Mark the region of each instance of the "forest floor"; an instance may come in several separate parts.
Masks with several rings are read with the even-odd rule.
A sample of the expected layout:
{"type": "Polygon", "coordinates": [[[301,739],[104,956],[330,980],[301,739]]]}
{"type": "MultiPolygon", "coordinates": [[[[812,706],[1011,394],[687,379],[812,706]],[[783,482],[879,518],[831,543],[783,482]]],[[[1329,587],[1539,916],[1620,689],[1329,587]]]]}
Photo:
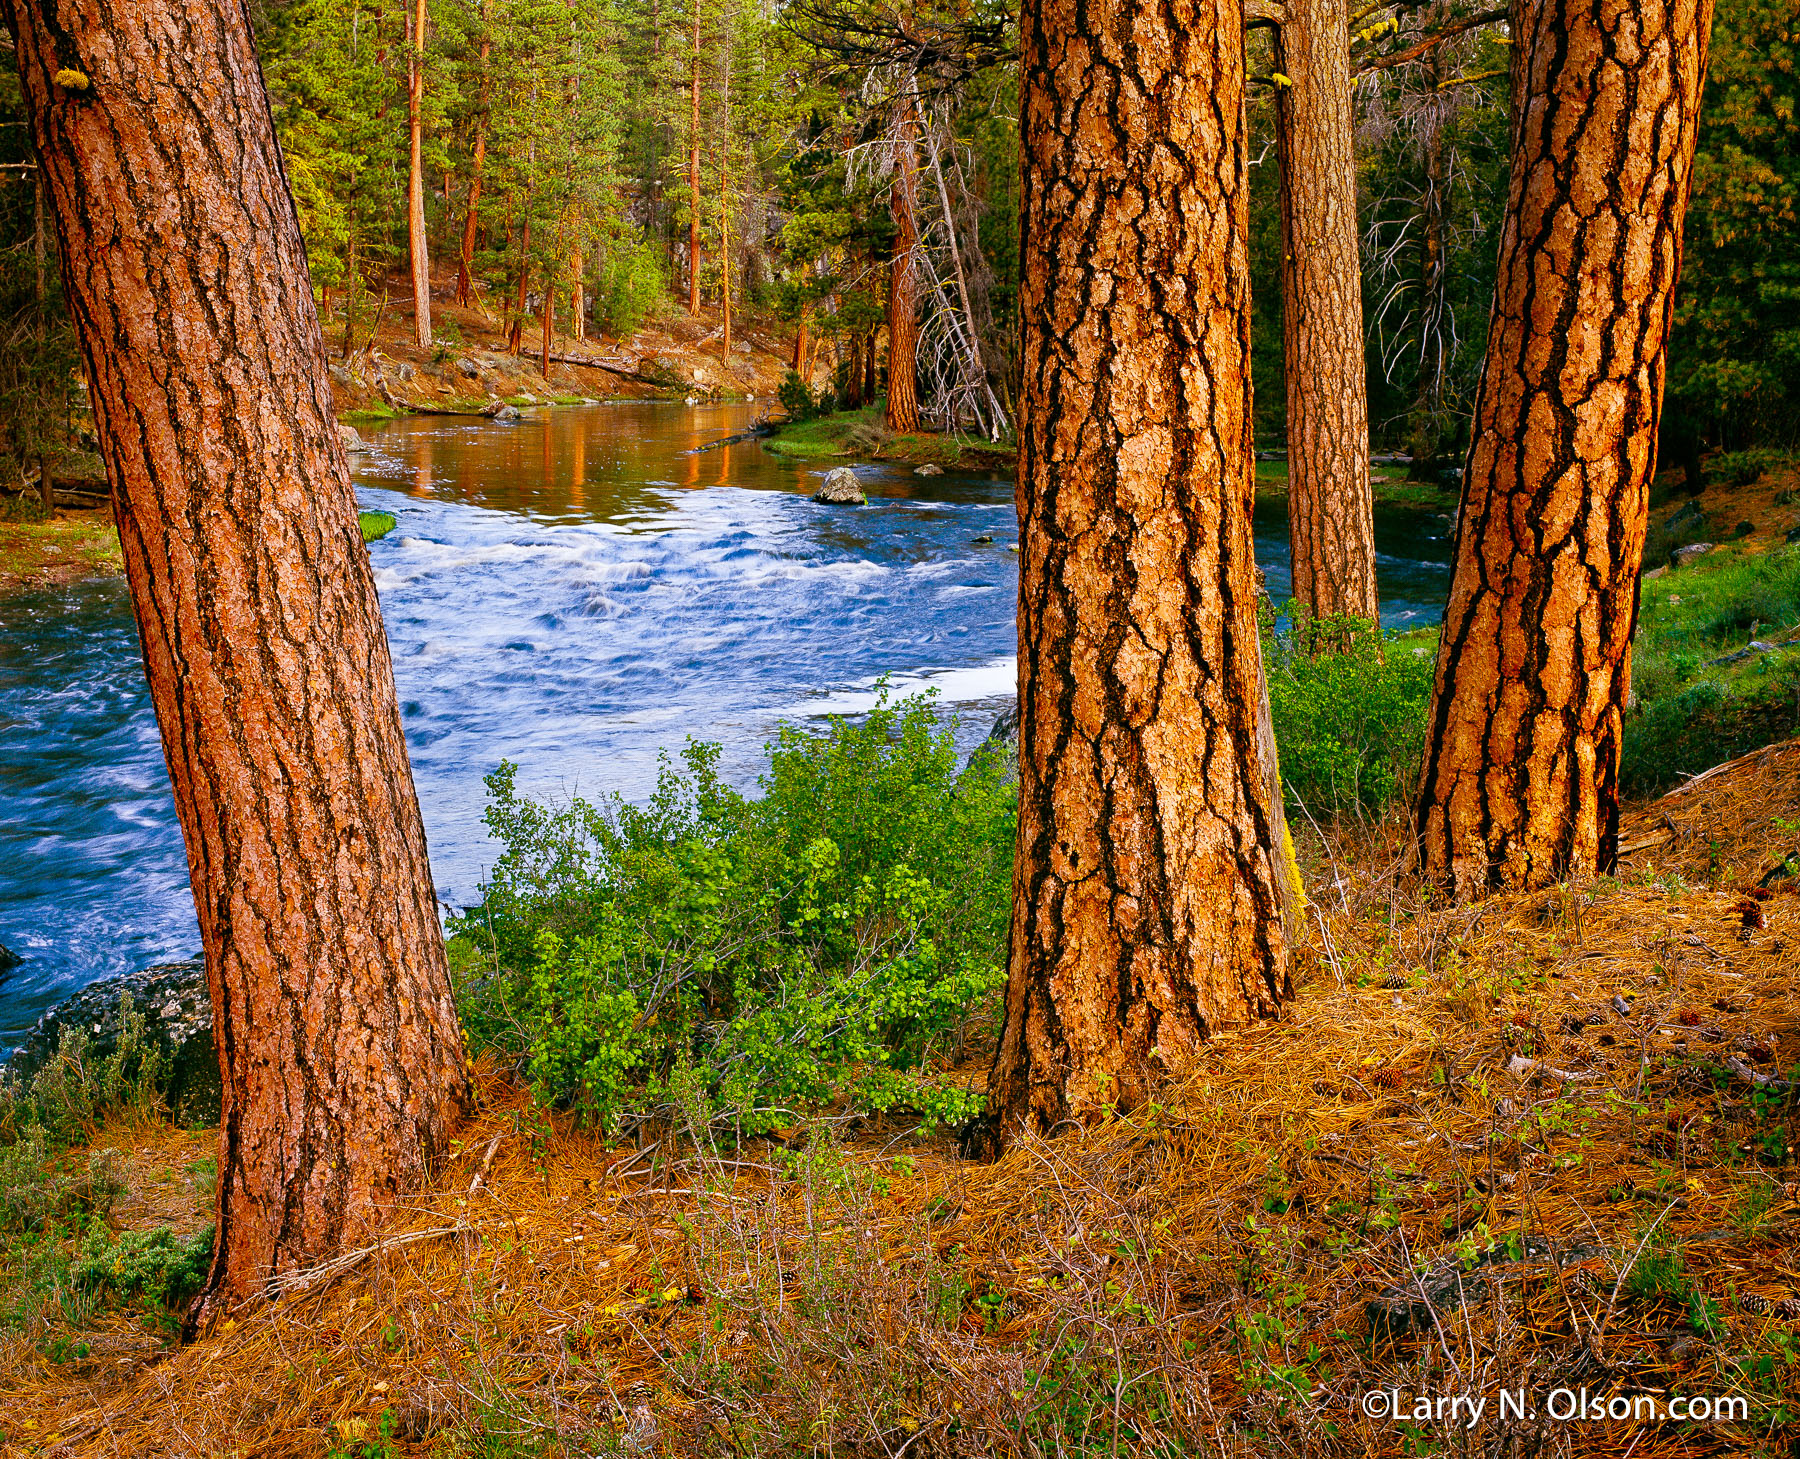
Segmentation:
{"type": "MultiPolygon", "coordinates": [[[[559,1455],[1396,1454],[1789,1455],[1800,1428],[1800,1191],[1793,1079],[1800,1071],[1800,742],[1786,741],[1719,768],[1626,816],[1619,876],[1459,907],[1438,903],[1401,872],[1401,828],[1384,824],[1307,838],[1314,930],[1280,1021],[1217,1035],[1198,1069],[1154,1107],[1021,1145],[995,1166],[961,1161],[949,1133],[828,1117],[734,1147],[669,1136],[640,1150],[542,1113],[504,1068],[485,1065],[480,1112],[433,1189],[395,1217],[382,1245],[278,1304],[250,1306],[183,1348],[143,1305],[59,1306],[53,1265],[6,1261],[14,1330],[0,1341],[0,1425],[7,1455],[559,1455]],[[1675,1397],[1744,1404],[1728,1421],[1662,1421],[1675,1397]],[[1483,1416],[1419,1417],[1418,1395],[1486,1399],[1483,1416]],[[1629,1417],[1564,1421],[1580,1395],[1591,1407],[1621,1401],[1629,1417]],[[1499,1410],[1499,1394],[1522,1389],[1533,1418],[1499,1410]]],[[[200,1224],[207,1135],[148,1122],[98,1131],[94,1143],[123,1153],[120,1225],[200,1224]]]]}

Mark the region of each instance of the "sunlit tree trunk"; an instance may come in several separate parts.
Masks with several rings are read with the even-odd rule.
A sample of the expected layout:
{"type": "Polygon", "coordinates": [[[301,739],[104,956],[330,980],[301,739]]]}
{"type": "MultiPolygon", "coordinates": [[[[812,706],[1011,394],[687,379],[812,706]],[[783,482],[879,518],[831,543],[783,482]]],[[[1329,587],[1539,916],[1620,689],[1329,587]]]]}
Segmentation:
{"type": "Polygon", "coordinates": [[[805,378],[803,372],[805,367],[808,338],[808,327],[812,304],[803,301],[800,308],[792,360],[792,367],[795,372],[805,378]]]}
{"type": "Polygon", "coordinates": [[[20,77],[59,232],[66,294],[80,339],[148,678],[188,853],[223,1077],[215,1253],[201,1314],[262,1291],[267,1282],[367,1238],[442,1157],[471,1097],[381,616],[332,403],[304,252],[244,7],[238,0],[0,0],[16,39],[20,77]]]}
{"type": "Polygon", "coordinates": [[[1357,209],[1354,110],[1345,0],[1288,0],[1279,32],[1276,68],[1290,83],[1276,91],[1282,235],[1282,287],[1287,410],[1288,496],[1293,595],[1313,618],[1347,615],[1373,622],[1377,609],[1357,209]]]}
{"type": "Polygon", "coordinates": [[[410,147],[408,194],[408,231],[414,301],[416,342],[422,350],[432,344],[430,274],[423,185],[422,144],[425,48],[426,44],[427,0],[417,0],[410,28],[408,104],[410,147]]]}
{"type": "Polygon", "coordinates": [[[570,332],[577,341],[585,340],[586,299],[583,250],[578,245],[573,252],[570,265],[572,281],[570,301],[572,319],[570,332]]]}
{"type": "Polygon", "coordinates": [[[700,308],[701,214],[700,163],[700,91],[701,25],[700,0],[689,0],[693,6],[692,27],[692,48],[690,66],[690,107],[689,172],[690,197],[689,262],[689,311],[696,315],[700,308]]]}
{"type": "Polygon", "coordinates": [[[1022,391],[1020,403],[1019,803],[1006,1012],[985,1123],[972,1132],[971,1148],[991,1156],[1020,1125],[1041,1129],[1142,1103],[1161,1082],[1190,1068],[1213,1031],[1273,1013],[1288,990],[1278,808],[1259,740],[1261,681],[1253,543],[1243,19],[1239,1],[1027,0],[1022,12],[1022,391]]]}
{"type": "Polygon", "coordinates": [[[894,176],[890,192],[890,206],[895,229],[890,266],[887,318],[889,336],[887,397],[885,417],[888,430],[900,433],[917,432],[920,426],[916,381],[917,320],[918,301],[914,252],[918,242],[915,128],[910,102],[899,120],[894,176]]]}
{"type": "Polygon", "coordinates": [[[1441,639],[1417,821],[1425,870],[1466,898],[1496,887],[1532,887],[1612,869],[1617,851],[1619,750],[1647,511],[1712,10],[1711,0],[1523,0],[1514,7],[1513,161],[1488,346],[1458,521],[1453,579],[1441,639]]]}

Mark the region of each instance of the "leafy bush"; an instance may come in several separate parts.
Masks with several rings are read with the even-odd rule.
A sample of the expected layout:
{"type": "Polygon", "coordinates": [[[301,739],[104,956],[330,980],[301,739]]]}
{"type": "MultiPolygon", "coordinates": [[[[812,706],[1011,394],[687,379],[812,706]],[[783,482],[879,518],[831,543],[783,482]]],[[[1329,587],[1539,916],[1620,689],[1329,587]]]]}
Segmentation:
{"type": "Polygon", "coordinates": [[[0,522],[37,523],[49,520],[51,514],[38,496],[20,494],[16,495],[0,495],[0,522]]]}
{"type": "Polygon", "coordinates": [[[1272,715],[1284,787],[1290,798],[1315,815],[1374,816],[1411,794],[1420,764],[1435,663],[1435,640],[1428,636],[1381,633],[1363,624],[1322,622],[1274,633],[1264,643],[1272,715]],[[1309,653],[1306,644],[1313,635],[1340,635],[1349,643],[1342,651],[1309,653]]]}
{"type": "Polygon", "coordinates": [[[516,1048],[541,1095],[609,1126],[675,1111],[687,1088],[746,1133],[790,1124],[801,1110],[843,1097],[869,1109],[905,1105],[941,1119],[966,1113],[967,1098],[931,1073],[932,1061],[988,1012],[1003,975],[1014,801],[1003,761],[982,755],[959,775],[952,735],[921,697],[890,706],[885,695],[861,724],[835,718],[822,736],[785,726],[772,746],[761,799],[741,797],[717,776],[719,746],[689,742],[679,769],[666,761],[649,804],[572,802],[558,809],[520,795],[510,763],[489,776],[488,827],[506,845],[480,901],[453,924],[464,951],[458,988],[465,1021],[474,1037],[516,1048]]]}
{"type": "Polygon", "coordinates": [[[596,317],[604,331],[615,336],[632,334],[638,330],[663,296],[665,280],[655,249],[640,238],[617,239],[609,246],[595,280],[594,307],[596,317]]]}
{"type": "Polygon", "coordinates": [[[214,1230],[209,1226],[184,1241],[165,1226],[148,1232],[126,1232],[114,1237],[100,1224],[91,1225],[70,1270],[73,1282],[85,1291],[126,1303],[147,1302],[171,1311],[181,1308],[197,1294],[205,1280],[213,1254],[214,1230]]]}
{"type": "Polygon", "coordinates": [[[16,1078],[9,1067],[0,1078],[0,1146],[38,1129],[53,1150],[95,1133],[110,1118],[125,1112],[139,1117],[160,1113],[169,1064],[161,1042],[149,1032],[146,1020],[127,993],[121,997],[119,1034],[111,1052],[99,1057],[91,1053],[88,1033],[82,1025],[65,1025],[61,1030],[57,1052],[26,1078],[16,1078]]]}

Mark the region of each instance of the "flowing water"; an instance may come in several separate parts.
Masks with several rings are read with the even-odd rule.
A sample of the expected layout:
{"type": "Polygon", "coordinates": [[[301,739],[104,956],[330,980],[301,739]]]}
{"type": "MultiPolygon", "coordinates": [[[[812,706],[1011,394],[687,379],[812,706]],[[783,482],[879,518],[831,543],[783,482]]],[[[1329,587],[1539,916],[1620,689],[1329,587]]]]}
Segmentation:
{"type": "MultiPolygon", "coordinates": [[[[435,878],[445,902],[469,902],[495,853],[481,822],[485,774],[504,758],[519,763],[521,787],[551,796],[646,793],[660,756],[692,737],[721,742],[726,772],[751,786],[776,723],[868,708],[883,675],[899,690],[936,688],[966,748],[981,738],[1014,685],[1015,532],[1010,479],[992,472],[919,477],[903,465],[858,465],[868,507],[824,507],[808,500],[830,462],[788,463],[750,441],[696,453],[694,449],[746,427],[756,407],[619,403],[548,411],[509,425],[455,418],[410,418],[371,429],[372,452],[354,460],[362,505],[394,513],[399,527],[372,547],[435,878]]],[[[0,989],[0,1050],[56,1000],[89,981],[198,950],[184,857],[123,583],[102,581],[0,601],[0,941],[27,959],[0,989]]],[[[1381,512],[1377,524],[1384,620],[1392,626],[1436,619],[1447,575],[1443,522],[1418,512],[1381,512]]],[[[1277,600],[1287,592],[1286,526],[1278,506],[1256,517],[1257,548],[1277,600]]]]}

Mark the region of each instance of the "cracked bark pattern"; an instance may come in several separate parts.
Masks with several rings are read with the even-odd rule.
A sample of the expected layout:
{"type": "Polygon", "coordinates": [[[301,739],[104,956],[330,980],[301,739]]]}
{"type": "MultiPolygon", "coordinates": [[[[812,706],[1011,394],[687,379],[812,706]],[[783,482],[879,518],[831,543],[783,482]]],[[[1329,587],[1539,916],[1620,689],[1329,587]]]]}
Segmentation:
{"type": "Polygon", "coordinates": [[[970,1132],[969,1149],[992,1156],[1021,1123],[1041,1129],[1143,1101],[1159,1082],[1188,1068],[1213,1030],[1273,1013],[1288,990],[1278,873],[1279,821],[1258,743],[1260,665],[1250,518],[1253,490],[1248,391],[1249,308],[1241,8],[1237,0],[1031,0],[1022,12],[1022,393],[1020,417],[1020,795],[1006,1015],[985,1122],[970,1132]]]}
{"type": "Polygon", "coordinates": [[[919,241],[917,223],[915,128],[910,103],[899,120],[894,179],[890,191],[890,207],[895,229],[890,265],[887,316],[889,331],[888,384],[884,423],[890,431],[910,434],[920,430],[916,377],[918,310],[915,252],[919,241]]]}
{"type": "Polygon", "coordinates": [[[1314,617],[1348,615],[1375,622],[1377,603],[1353,133],[1354,111],[1345,0],[1288,0],[1279,34],[1276,68],[1292,83],[1276,92],[1283,258],[1282,281],[1285,377],[1287,382],[1288,501],[1293,594],[1314,617]]]}
{"type": "Polygon", "coordinates": [[[219,1152],[218,1238],[204,1310],[256,1293],[271,1275],[307,1265],[371,1230],[400,1196],[420,1186],[469,1102],[469,1088],[381,617],[332,405],[302,244],[242,0],[5,0],[37,147],[55,206],[67,296],[79,330],[141,644],[183,830],[204,946],[225,1090],[219,1152]]]}
{"type": "Polygon", "coordinates": [[[1611,870],[1617,855],[1619,730],[1630,683],[1630,652],[1670,328],[1712,10],[1711,0],[1522,0],[1514,9],[1513,161],[1492,321],[1456,535],[1453,581],[1440,648],[1417,821],[1424,869],[1462,897],[1611,870]]]}

